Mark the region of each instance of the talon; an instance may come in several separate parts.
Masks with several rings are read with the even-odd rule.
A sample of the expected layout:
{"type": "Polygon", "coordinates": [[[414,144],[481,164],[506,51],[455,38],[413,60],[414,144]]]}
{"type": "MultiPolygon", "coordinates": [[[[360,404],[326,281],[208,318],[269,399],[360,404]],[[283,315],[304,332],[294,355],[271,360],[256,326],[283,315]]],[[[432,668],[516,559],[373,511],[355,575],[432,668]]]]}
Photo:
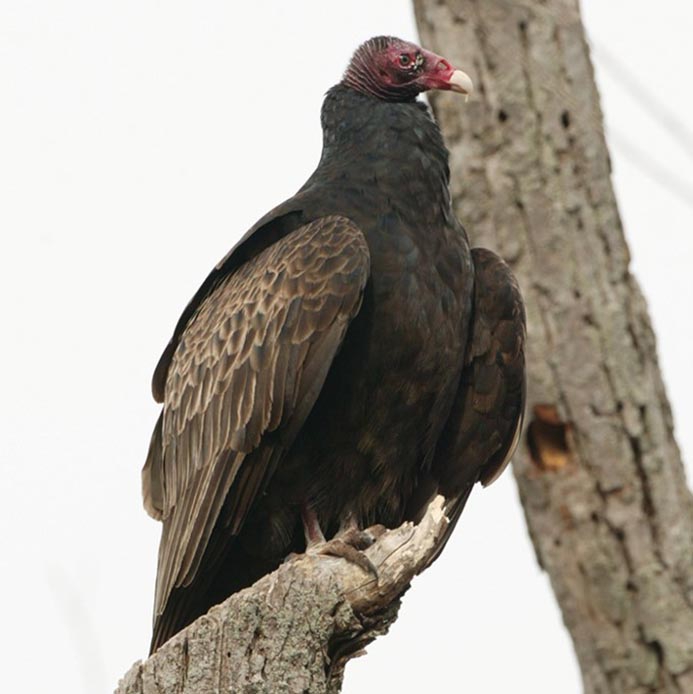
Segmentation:
{"type": "Polygon", "coordinates": [[[362,550],[366,549],[374,544],[377,538],[368,529],[364,530],[361,530],[357,528],[351,528],[337,535],[337,538],[345,543],[358,550],[362,550]]]}
{"type": "Polygon", "coordinates": [[[321,548],[316,548],[318,553],[342,558],[358,566],[366,572],[372,574],[377,581],[378,577],[378,572],[375,566],[363,551],[341,538],[336,538],[326,543],[321,548]]]}

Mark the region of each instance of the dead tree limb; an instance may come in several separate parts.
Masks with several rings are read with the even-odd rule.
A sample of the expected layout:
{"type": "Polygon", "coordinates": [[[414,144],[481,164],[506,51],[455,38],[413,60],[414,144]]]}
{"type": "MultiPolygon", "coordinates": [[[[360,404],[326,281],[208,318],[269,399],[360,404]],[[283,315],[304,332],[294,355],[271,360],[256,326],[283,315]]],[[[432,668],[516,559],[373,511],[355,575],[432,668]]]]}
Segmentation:
{"type": "Polygon", "coordinates": [[[466,106],[445,95],[432,95],[433,107],[450,149],[454,200],[458,217],[470,232],[474,244],[499,249],[517,273],[528,307],[529,423],[525,445],[515,459],[514,470],[539,564],[547,571],[576,649],[587,693],[693,692],[693,505],[673,432],[672,418],[657,362],[655,339],[643,297],[629,270],[629,256],[610,179],[610,166],[598,96],[577,0],[414,0],[422,42],[474,76],[478,93],[466,106]]]}
{"type": "Polygon", "coordinates": [[[434,556],[448,522],[443,512],[443,498],[437,497],[418,526],[407,523],[382,535],[366,553],[378,570],[378,580],[344,560],[325,556],[305,555],[289,560],[277,570],[214,608],[164,645],[144,663],[137,662],[120,682],[115,694],[214,694],[219,692],[296,694],[308,692],[315,694],[340,691],[345,663],[360,652],[367,643],[386,631],[397,615],[401,597],[416,574],[423,570],[434,556]]]}

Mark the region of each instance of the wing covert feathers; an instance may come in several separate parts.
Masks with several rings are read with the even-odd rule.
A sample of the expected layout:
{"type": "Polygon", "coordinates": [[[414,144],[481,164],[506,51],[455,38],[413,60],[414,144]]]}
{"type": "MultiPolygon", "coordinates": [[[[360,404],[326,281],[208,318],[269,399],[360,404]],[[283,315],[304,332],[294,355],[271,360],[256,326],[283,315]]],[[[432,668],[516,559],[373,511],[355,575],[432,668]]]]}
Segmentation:
{"type": "Polygon", "coordinates": [[[310,222],[277,241],[223,279],[197,309],[182,333],[166,376],[163,413],[155,429],[143,473],[143,500],[148,513],[163,520],[154,615],[161,614],[173,588],[191,583],[227,495],[234,510],[229,525],[236,533],[269,473],[265,463],[275,455],[252,456],[253,467],[238,475],[249,452],[264,446],[285,448],[291,442],[315,402],[352,318],[358,313],[369,274],[370,258],[365,240],[359,229],[346,217],[330,216],[310,222]]]}

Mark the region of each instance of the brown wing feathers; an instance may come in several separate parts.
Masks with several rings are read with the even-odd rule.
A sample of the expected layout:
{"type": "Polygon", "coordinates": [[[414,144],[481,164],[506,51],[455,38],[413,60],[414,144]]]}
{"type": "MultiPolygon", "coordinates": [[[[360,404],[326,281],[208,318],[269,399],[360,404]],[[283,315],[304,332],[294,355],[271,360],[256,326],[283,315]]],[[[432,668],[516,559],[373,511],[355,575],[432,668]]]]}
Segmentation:
{"type": "Polygon", "coordinates": [[[231,531],[237,531],[267,476],[270,455],[253,456],[253,469],[242,469],[247,454],[262,445],[263,436],[276,430],[276,440],[286,447],[312,407],[351,319],[358,311],[369,272],[369,254],[363,235],[349,219],[337,216],[322,218],[297,229],[241,266],[219,284],[202,303],[182,333],[166,376],[163,417],[156,426],[142,478],[146,509],[164,522],[157,580],[155,615],[162,613],[172,589],[192,581],[224,501],[232,508],[231,531]]]}

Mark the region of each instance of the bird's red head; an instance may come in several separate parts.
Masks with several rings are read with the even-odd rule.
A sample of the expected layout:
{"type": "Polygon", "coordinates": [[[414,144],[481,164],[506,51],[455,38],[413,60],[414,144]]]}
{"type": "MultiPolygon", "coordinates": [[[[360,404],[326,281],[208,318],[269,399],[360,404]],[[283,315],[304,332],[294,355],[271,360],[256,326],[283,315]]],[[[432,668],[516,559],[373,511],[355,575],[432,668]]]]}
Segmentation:
{"type": "Polygon", "coordinates": [[[393,37],[380,36],[368,40],[356,50],[342,80],[343,84],[357,91],[388,101],[411,101],[420,93],[431,89],[450,90],[465,94],[470,94],[473,88],[472,81],[466,73],[456,69],[445,59],[412,43],[393,37]]]}

